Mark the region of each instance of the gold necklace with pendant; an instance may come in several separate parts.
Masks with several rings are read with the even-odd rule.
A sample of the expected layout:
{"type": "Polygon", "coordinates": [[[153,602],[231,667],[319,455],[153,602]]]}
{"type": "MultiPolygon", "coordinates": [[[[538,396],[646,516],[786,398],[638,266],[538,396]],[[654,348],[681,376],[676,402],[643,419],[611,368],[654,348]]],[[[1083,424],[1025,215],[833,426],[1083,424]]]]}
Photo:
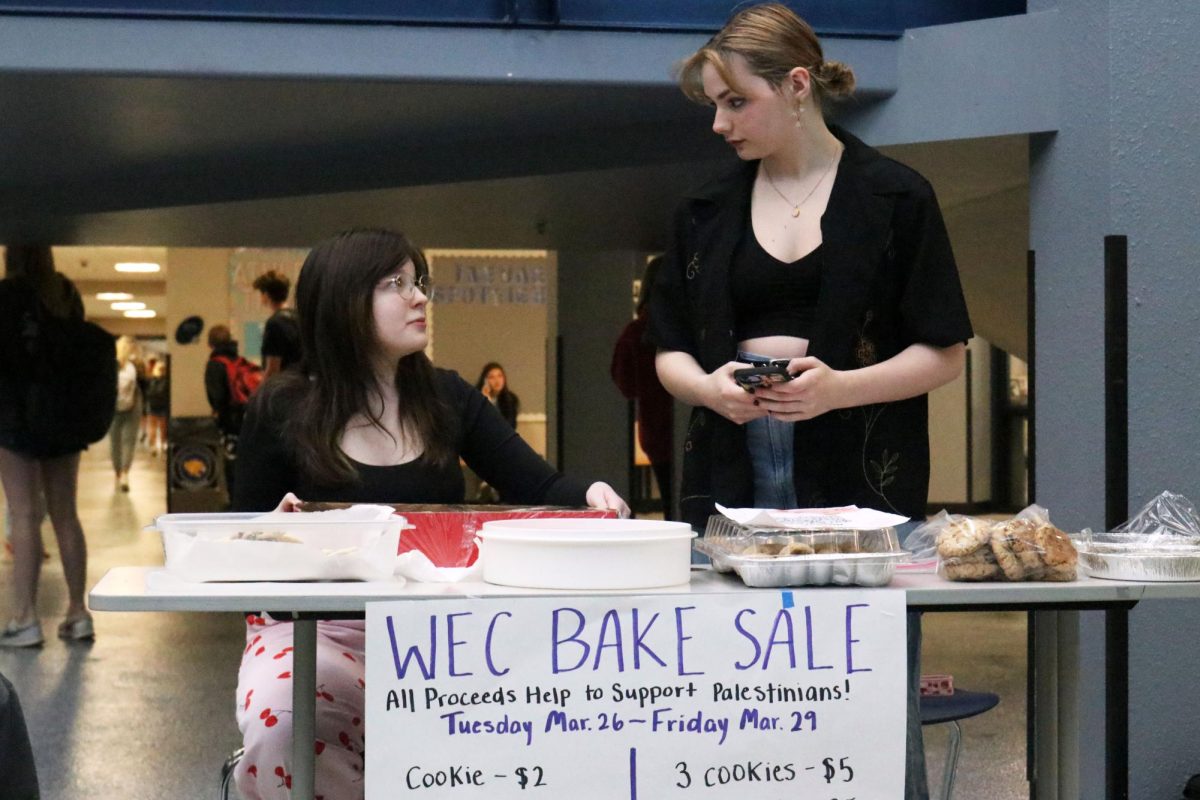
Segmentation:
{"type": "Polygon", "coordinates": [[[798,218],[801,212],[801,208],[814,193],[829,174],[833,166],[839,160],[840,149],[830,161],[823,173],[800,202],[794,203],[784,195],[775,183],[770,174],[765,161],[761,162],[763,170],[769,184],[779,197],[792,207],[791,217],[798,218]]]}

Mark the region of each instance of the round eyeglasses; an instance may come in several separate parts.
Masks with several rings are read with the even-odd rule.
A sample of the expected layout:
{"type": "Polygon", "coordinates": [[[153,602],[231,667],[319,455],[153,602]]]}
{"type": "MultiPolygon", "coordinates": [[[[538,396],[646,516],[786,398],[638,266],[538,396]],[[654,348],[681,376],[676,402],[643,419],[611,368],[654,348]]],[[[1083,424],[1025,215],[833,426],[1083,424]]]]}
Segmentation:
{"type": "Polygon", "coordinates": [[[414,289],[419,289],[426,299],[432,301],[435,289],[432,281],[428,275],[424,274],[414,279],[405,273],[401,272],[385,281],[384,286],[393,288],[404,300],[411,300],[414,296],[414,289]]]}

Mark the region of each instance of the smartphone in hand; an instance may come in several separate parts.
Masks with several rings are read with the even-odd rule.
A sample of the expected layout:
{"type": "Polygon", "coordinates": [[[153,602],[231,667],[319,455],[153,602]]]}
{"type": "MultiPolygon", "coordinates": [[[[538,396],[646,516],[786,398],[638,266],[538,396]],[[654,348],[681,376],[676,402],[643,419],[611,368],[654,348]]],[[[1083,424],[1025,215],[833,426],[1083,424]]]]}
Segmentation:
{"type": "Polygon", "coordinates": [[[748,391],[752,389],[790,381],[794,376],[789,373],[785,364],[773,364],[769,366],[744,368],[735,370],[732,374],[735,382],[744,389],[748,391]]]}

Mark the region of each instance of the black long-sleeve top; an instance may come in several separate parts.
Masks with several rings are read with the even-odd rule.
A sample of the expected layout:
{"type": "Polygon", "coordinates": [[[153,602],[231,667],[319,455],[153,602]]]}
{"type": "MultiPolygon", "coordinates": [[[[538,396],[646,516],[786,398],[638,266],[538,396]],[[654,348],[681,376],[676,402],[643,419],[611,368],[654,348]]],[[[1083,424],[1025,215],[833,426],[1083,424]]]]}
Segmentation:
{"type": "MultiPolygon", "coordinates": [[[[289,490],[305,501],[416,503],[463,503],[465,490],[462,473],[457,460],[435,465],[423,457],[403,464],[376,466],[353,462],[359,480],[342,486],[318,483],[303,472],[282,432],[288,402],[271,402],[279,387],[270,381],[252,398],[239,439],[238,470],[233,507],[240,511],[272,510],[289,490]]],[[[587,485],[557,472],[521,439],[482,394],[453,371],[436,369],[436,382],[440,396],[453,415],[452,426],[456,451],[473,471],[498,490],[505,503],[584,506],[587,485]]]]}

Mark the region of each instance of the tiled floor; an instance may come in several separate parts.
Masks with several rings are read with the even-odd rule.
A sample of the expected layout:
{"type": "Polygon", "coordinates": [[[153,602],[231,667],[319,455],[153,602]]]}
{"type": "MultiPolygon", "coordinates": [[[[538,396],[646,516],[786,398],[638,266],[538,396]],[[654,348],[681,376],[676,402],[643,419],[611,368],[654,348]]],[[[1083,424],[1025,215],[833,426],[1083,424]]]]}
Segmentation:
{"type": "MultiPolygon", "coordinates": [[[[233,717],[234,688],[242,638],[241,620],[237,615],[97,613],[95,644],[65,644],[54,638],[38,651],[0,651],[0,670],[15,684],[26,712],[45,800],[152,800],[216,797],[220,764],[240,741],[233,717]]],[[[987,714],[963,723],[965,736],[955,795],[960,800],[1015,800],[1029,797],[1025,776],[1025,615],[1017,613],[926,614],[923,672],[952,672],[957,686],[999,692],[1002,704],[987,714]]],[[[158,536],[141,528],[166,509],[164,464],[139,450],[128,495],[114,490],[106,442],[84,454],[80,485],[80,510],[89,545],[89,586],[113,566],[162,563],[158,536]]],[[[48,525],[45,538],[52,556],[43,573],[38,612],[51,632],[64,607],[62,572],[48,525]]],[[[942,725],[926,731],[931,786],[936,797],[947,740],[942,725]]],[[[6,619],[9,597],[0,591],[0,619],[6,619]]],[[[7,588],[11,567],[0,563],[0,578],[7,588]]]]}

